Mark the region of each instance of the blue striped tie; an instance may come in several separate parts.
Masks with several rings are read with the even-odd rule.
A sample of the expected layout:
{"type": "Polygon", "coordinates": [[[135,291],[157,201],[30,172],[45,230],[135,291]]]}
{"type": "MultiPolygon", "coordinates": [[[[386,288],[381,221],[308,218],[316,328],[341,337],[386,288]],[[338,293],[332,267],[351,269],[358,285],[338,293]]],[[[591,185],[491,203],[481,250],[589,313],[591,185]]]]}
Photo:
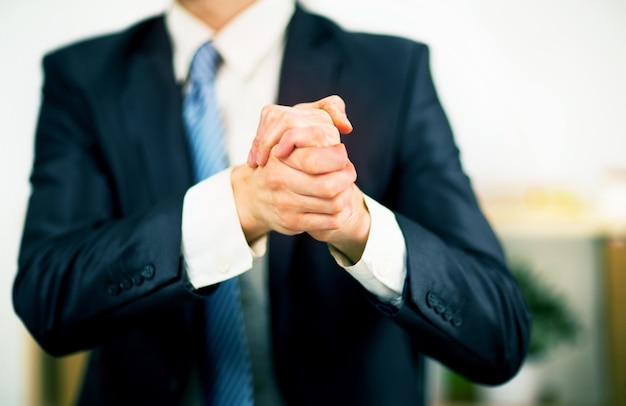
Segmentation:
{"type": "MultiPolygon", "coordinates": [[[[237,406],[252,405],[252,389],[249,356],[244,331],[238,279],[234,278],[221,283],[206,300],[207,356],[208,360],[206,373],[207,381],[203,383],[208,404],[214,406],[237,406]]],[[[196,183],[227,167],[227,159],[224,144],[222,124],[214,87],[216,69],[219,62],[219,56],[210,42],[203,45],[197,52],[192,62],[188,86],[188,92],[183,104],[183,113],[192,156],[196,183]]]]}

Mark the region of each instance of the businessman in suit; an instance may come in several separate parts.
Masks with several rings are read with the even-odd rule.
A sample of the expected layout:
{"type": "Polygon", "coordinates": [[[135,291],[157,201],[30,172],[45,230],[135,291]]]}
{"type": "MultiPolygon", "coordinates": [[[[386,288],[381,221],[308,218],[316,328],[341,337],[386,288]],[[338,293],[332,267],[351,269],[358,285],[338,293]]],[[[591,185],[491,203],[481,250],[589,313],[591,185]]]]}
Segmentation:
{"type": "Polygon", "coordinates": [[[79,404],[195,404],[210,385],[201,360],[212,348],[207,344],[206,303],[225,281],[236,279],[248,287],[243,301],[252,300],[246,320],[257,404],[322,405],[417,405],[424,403],[424,357],[431,357],[477,382],[496,385],[513,377],[526,355],[530,317],[497,239],[480,210],[460,163],[452,133],[430,77],[427,46],[399,38],[346,32],[327,19],[311,14],[290,0],[179,0],[162,16],[147,19],[122,32],[73,44],[44,57],[45,77],[31,181],[32,188],[13,293],[15,310],[43,349],[55,356],[91,350],[79,404]],[[215,89],[222,113],[229,167],[196,184],[182,114],[190,63],[196,50],[210,40],[221,58],[215,89]]]}

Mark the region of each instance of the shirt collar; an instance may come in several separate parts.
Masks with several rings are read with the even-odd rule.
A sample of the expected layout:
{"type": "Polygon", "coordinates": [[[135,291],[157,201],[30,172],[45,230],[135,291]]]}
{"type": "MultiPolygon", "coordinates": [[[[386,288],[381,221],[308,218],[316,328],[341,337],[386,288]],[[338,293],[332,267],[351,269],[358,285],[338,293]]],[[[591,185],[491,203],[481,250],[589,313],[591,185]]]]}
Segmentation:
{"type": "Polygon", "coordinates": [[[278,41],[282,41],[286,29],[295,9],[295,2],[291,0],[257,0],[237,16],[217,33],[175,1],[166,13],[166,26],[172,42],[174,71],[177,81],[182,82],[186,79],[193,56],[199,47],[207,41],[212,40],[225,65],[232,69],[239,75],[245,78],[251,74],[265,56],[278,41]]]}

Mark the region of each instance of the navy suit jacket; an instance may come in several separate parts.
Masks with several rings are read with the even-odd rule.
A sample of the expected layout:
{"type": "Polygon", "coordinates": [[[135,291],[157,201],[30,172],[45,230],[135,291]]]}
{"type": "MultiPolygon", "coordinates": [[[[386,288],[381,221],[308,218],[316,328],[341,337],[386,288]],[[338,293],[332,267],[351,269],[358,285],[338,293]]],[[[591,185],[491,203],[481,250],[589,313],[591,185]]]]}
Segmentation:
{"type": "MultiPolygon", "coordinates": [[[[343,139],[358,174],[357,184],[365,193],[393,210],[406,240],[408,273],[402,309],[396,310],[376,301],[331,258],[327,246],[307,236],[270,235],[270,288],[275,374],[286,402],[296,405],[421,405],[424,401],[423,356],[431,357],[481,383],[501,383],[515,374],[525,355],[529,333],[529,317],[525,303],[507,267],[501,247],[479,207],[461,165],[450,127],[431,81],[427,46],[407,40],[385,36],[345,32],[333,23],[298,8],[290,24],[281,75],[278,104],[290,105],[338,93],[345,101],[354,132],[343,139]]],[[[80,402],[89,405],[174,405],[180,400],[202,342],[202,301],[207,292],[193,292],[181,266],[181,216],[183,195],[192,183],[191,167],[181,119],[181,91],[173,77],[171,48],[162,15],[137,24],[126,31],[77,43],[44,57],[45,82],[37,132],[31,194],[13,293],[15,310],[44,350],[55,356],[91,349],[80,402]]]]}

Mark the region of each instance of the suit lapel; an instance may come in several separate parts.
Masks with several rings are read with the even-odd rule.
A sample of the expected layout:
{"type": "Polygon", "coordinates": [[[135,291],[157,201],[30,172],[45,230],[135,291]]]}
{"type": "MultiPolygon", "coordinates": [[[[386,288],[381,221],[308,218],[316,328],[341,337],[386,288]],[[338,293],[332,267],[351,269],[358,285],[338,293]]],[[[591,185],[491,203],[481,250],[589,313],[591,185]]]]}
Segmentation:
{"type": "Polygon", "coordinates": [[[138,38],[138,50],[132,55],[133,60],[129,65],[128,75],[120,106],[126,129],[137,151],[137,158],[141,160],[151,194],[154,199],[170,194],[183,192],[192,182],[188,148],[184,134],[181,109],[182,99],[180,86],[176,84],[173,71],[171,46],[166,32],[163,16],[148,22],[142,27],[143,31],[138,38]]]}
{"type": "Polygon", "coordinates": [[[298,5],[288,28],[288,39],[286,44],[280,82],[278,103],[284,105],[293,105],[297,103],[317,100],[335,93],[337,80],[341,68],[339,56],[332,41],[328,41],[329,31],[319,23],[318,17],[306,13],[298,5]]]}

